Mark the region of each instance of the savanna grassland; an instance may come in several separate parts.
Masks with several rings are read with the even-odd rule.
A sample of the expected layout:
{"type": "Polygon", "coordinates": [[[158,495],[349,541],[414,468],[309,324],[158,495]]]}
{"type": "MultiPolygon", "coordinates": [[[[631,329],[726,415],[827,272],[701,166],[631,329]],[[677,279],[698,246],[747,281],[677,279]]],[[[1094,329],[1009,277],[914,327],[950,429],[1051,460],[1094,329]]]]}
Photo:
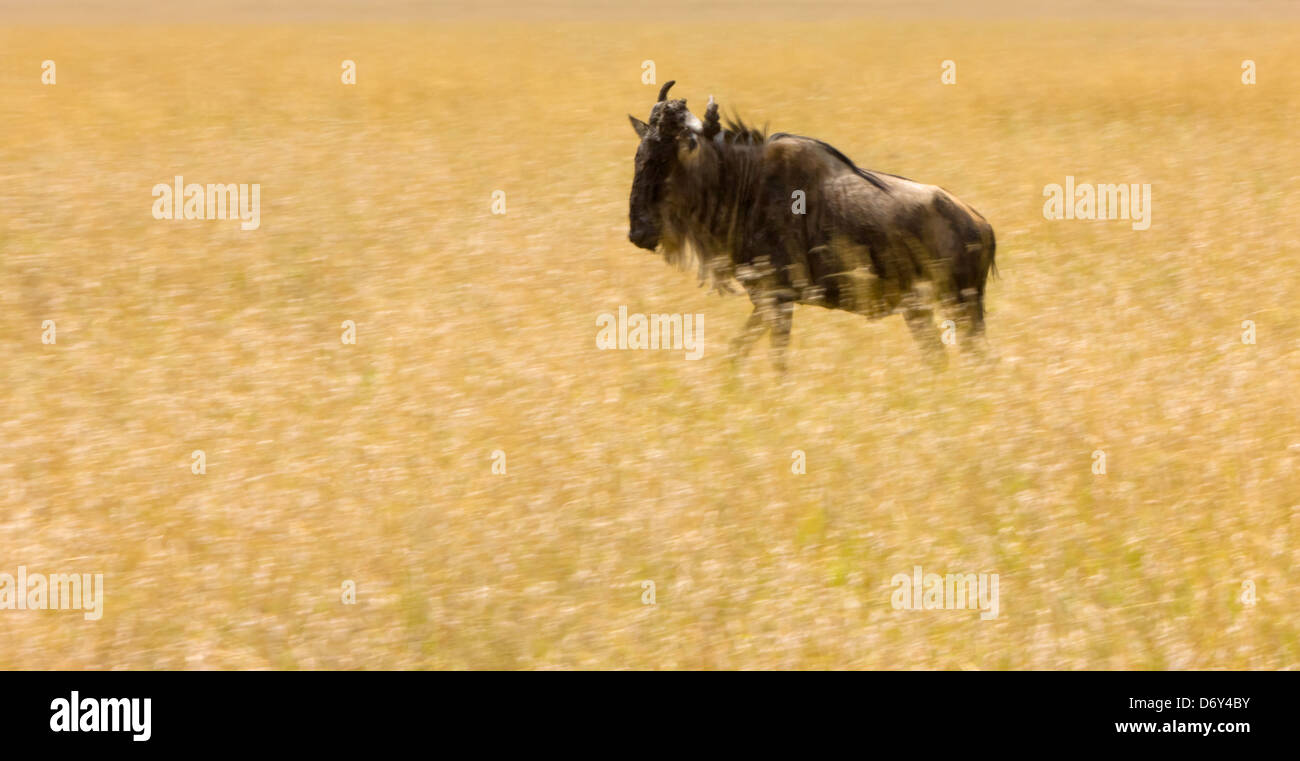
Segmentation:
{"type": "Polygon", "coordinates": [[[89,622],[77,611],[0,611],[0,666],[8,668],[1293,668],[1300,664],[1300,248],[1295,240],[1300,209],[1300,22],[1232,19],[752,19],[739,14],[703,19],[316,21],[206,25],[8,23],[0,36],[0,572],[104,573],[104,617],[89,622]],[[626,240],[634,137],[625,114],[646,118],[658,87],[640,81],[645,59],[698,111],[710,94],[749,121],[828,140],[862,165],[944,186],[983,213],[997,230],[1000,277],[988,289],[988,337],[1001,361],[928,371],[900,317],[870,323],[847,313],[797,308],[789,377],[772,372],[764,340],[738,374],[729,371],[724,347],[750,311],[744,297],[719,298],[626,240]],[[197,183],[261,183],[261,225],[153,219],[151,188],[178,175],[197,183]],[[1151,229],[1123,221],[1045,220],[1043,188],[1070,175],[1085,183],[1151,183],[1151,229]],[[929,573],[999,573],[1000,613],[894,610],[890,578],[920,565],[929,573]],[[702,313],[705,356],[688,362],[680,351],[596,351],[597,314],[702,313]],[[357,85],[340,83],[342,60],[357,61],[357,85]],[[942,60],[956,62],[957,84],[940,84],[942,60]],[[1256,61],[1258,84],[1242,84],[1242,60],[1256,61]],[[45,59],[57,62],[57,85],[40,83],[45,59]],[[506,192],[506,214],[491,213],[493,191],[506,192]],[[341,603],[344,581],[356,582],[356,604],[341,603]],[[356,344],[342,343],[343,321],[356,322],[356,344]],[[806,474],[791,472],[795,449],[806,453],[806,474]],[[44,321],[56,322],[57,343],[42,343],[44,321]],[[191,472],[193,451],[205,452],[206,473],[191,472]],[[643,605],[643,581],[655,582],[655,605],[643,605]],[[506,474],[493,474],[493,451],[505,453],[506,474]]]}

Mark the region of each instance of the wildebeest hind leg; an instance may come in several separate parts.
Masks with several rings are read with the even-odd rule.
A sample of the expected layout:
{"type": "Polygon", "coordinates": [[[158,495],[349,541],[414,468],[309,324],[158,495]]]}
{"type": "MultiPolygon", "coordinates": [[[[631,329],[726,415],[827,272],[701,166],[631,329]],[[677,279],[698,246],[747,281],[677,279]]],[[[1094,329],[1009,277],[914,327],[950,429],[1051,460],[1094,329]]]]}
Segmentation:
{"type": "Polygon", "coordinates": [[[968,289],[961,294],[962,298],[959,304],[959,318],[958,322],[962,328],[962,335],[961,346],[963,353],[971,355],[979,361],[988,361],[987,340],[984,334],[983,295],[974,289],[968,289]]]}
{"type": "Polygon", "coordinates": [[[947,365],[947,355],[934,322],[933,311],[929,306],[913,303],[904,307],[903,316],[918,346],[927,362],[936,370],[944,370],[947,365]]]}

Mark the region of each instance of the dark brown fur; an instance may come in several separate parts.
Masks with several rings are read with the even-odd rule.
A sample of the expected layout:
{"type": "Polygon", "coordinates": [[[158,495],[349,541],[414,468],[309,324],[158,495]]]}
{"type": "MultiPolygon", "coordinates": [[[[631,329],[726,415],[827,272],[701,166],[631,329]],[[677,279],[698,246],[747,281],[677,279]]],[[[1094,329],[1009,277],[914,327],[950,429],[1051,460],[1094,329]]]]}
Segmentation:
{"type": "Polygon", "coordinates": [[[965,343],[979,349],[984,327],[983,297],[989,273],[994,269],[995,242],[992,228],[978,213],[944,190],[892,175],[861,169],[835,148],[815,139],[782,133],[768,136],[737,121],[722,127],[712,100],[702,123],[689,113],[684,100],[660,100],[647,123],[631,118],[641,138],[630,202],[630,238],[640,247],[660,251],[671,265],[697,268],[699,279],[725,291],[738,279],[755,307],[742,333],[732,342],[735,356],[743,355],[764,332],[771,330],[776,364],[782,371],[795,302],[855,312],[874,319],[901,311],[923,352],[938,365],[947,361],[933,318],[933,305],[942,305],[960,328],[965,343]],[[804,192],[804,213],[795,213],[794,191],[804,192]]]}

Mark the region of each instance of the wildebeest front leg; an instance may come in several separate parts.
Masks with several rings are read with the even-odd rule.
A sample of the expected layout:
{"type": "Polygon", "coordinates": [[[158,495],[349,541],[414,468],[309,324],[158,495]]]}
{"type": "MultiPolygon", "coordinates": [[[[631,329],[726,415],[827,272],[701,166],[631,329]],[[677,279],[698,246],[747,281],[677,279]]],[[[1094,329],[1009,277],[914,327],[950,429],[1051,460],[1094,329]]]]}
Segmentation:
{"type": "Polygon", "coordinates": [[[768,328],[767,324],[760,306],[756,304],[753,311],[747,320],[740,334],[731,341],[730,350],[730,357],[733,365],[748,354],[754,344],[768,328]]]}
{"type": "Polygon", "coordinates": [[[774,301],[768,317],[771,334],[771,347],[773,363],[777,371],[783,375],[787,372],[787,351],[790,339],[794,300],[779,298],[774,301]]]}
{"type": "Polygon", "coordinates": [[[795,295],[784,290],[774,292],[754,290],[750,294],[755,307],[741,332],[731,343],[731,356],[733,364],[746,355],[758,339],[770,329],[773,361],[778,371],[784,373],[786,369],[786,353],[790,336],[795,295]]]}

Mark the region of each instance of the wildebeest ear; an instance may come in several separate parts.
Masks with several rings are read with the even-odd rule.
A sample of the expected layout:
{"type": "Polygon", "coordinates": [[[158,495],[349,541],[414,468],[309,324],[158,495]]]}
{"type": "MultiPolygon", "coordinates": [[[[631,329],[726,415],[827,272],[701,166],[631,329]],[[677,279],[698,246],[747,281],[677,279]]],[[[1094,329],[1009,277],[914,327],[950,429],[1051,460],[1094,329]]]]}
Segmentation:
{"type": "Polygon", "coordinates": [[[711,94],[706,109],[702,135],[706,139],[711,139],[721,131],[721,126],[719,116],[719,107],[711,94]]]}
{"type": "Polygon", "coordinates": [[[628,117],[639,138],[644,138],[645,135],[649,128],[648,124],[629,114],[628,117]]]}

